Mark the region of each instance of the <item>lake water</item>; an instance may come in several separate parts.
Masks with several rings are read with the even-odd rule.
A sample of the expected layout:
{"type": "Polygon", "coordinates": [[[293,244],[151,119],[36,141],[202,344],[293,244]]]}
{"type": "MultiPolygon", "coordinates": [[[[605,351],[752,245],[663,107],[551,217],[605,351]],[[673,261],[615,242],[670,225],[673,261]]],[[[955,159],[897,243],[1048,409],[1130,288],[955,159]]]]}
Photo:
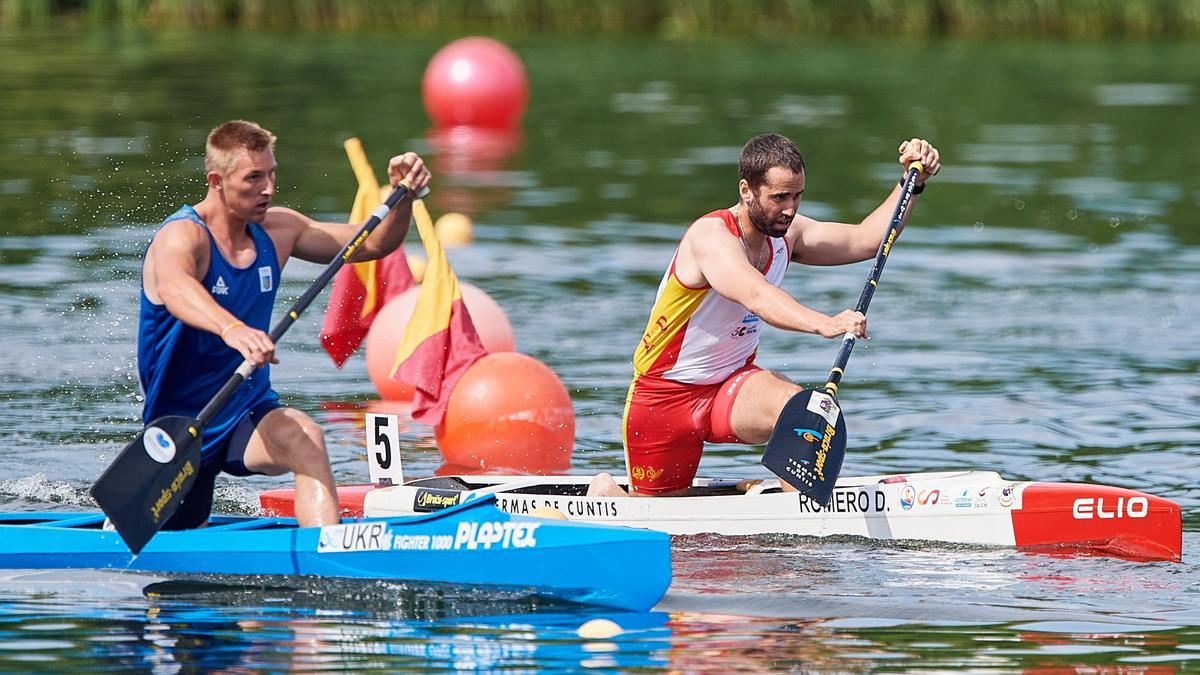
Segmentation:
{"type": "MultiPolygon", "coordinates": [[[[1193,166],[1200,141],[1200,44],[786,42],[533,39],[512,44],[525,61],[533,92],[521,135],[464,140],[432,134],[418,97],[423,66],[445,39],[423,36],[132,32],[64,27],[52,32],[0,32],[0,482],[0,503],[8,511],[91,509],[86,489],[141,424],[134,354],[138,261],[155,222],[203,193],[199,160],[205,132],[224,118],[253,118],[279,134],[280,203],[328,217],[345,217],[356,189],[340,143],[358,135],[378,169],[389,154],[413,147],[428,155],[436,173],[432,212],[465,211],[476,220],[477,243],[450,253],[457,272],[503,305],[521,350],[553,367],[572,393],[577,419],[576,473],[621,469],[620,414],[634,348],[663,269],[686,223],[735,199],[737,149],[748,136],[773,129],[796,139],[810,165],[803,212],[819,218],[857,219],[881,200],[899,175],[894,148],[907,137],[925,136],[940,146],[946,167],[917,205],[870,308],[871,341],[855,350],[841,391],[851,439],[844,475],[975,467],[1018,479],[1098,482],[1176,499],[1185,511],[1184,562],[1146,564],[1106,558],[1037,555],[997,549],[778,537],[689,537],[676,540],[673,587],[654,613],[614,615],[527,598],[483,598],[449,589],[268,579],[190,580],[109,573],[7,572],[0,574],[0,669],[351,669],[762,669],[1170,672],[1200,666],[1200,356],[1195,337],[1200,331],[1200,175],[1193,166]],[[612,640],[582,640],[575,629],[596,615],[615,619],[627,632],[612,640]]],[[[316,344],[322,301],[284,337],[274,383],[286,400],[322,421],[339,481],[364,482],[360,410],[374,398],[361,357],[337,371],[316,344]]],[[[810,384],[825,377],[838,343],[767,330],[758,361],[810,384]]],[[[835,269],[792,268],[786,288],[809,305],[830,312],[853,305],[868,270],[866,264],[835,269]]],[[[702,475],[765,476],[754,450],[722,445],[705,452],[702,475]]],[[[428,475],[440,465],[430,430],[413,424],[405,430],[407,475],[428,475]]],[[[259,491],[288,481],[262,478],[220,484],[218,510],[253,514],[259,491]]],[[[320,267],[296,262],[286,268],[280,306],[302,293],[320,267]]]]}

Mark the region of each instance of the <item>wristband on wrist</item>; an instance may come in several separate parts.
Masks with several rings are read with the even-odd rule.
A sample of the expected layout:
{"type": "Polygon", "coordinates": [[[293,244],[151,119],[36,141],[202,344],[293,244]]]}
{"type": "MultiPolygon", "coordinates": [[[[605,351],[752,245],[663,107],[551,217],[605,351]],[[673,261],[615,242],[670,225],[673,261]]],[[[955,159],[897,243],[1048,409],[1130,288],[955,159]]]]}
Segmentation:
{"type": "Polygon", "coordinates": [[[232,322],[226,326],[222,329],[219,335],[222,340],[224,340],[227,333],[237,327],[245,325],[243,321],[237,320],[232,322]]]}
{"type": "MultiPolygon", "coordinates": [[[[922,183],[923,184],[916,184],[911,194],[918,195],[924,192],[926,186],[922,183]]],[[[899,186],[904,186],[904,179],[902,177],[898,182],[899,186]]]]}

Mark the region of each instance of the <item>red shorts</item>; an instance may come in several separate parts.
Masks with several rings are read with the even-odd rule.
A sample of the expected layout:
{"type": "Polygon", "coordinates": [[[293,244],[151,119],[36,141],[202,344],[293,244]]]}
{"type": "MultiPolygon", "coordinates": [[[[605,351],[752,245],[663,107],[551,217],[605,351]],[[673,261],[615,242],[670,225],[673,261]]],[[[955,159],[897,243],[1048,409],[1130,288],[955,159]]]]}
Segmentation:
{"type": "Polygon", "coordinates": [[[741,386],[749,376],[761,370],[757,365],[747,365],[732,373],[724,382],[708,385],[687,384],[652,376],[636,376],[629,390],[623,424],[626,459],[631,485],[638,492],[644,494],[662,494],[689,488],[695,477],[705,442],[722,443],[746,442],[737,437],[731,426],[732,405],[741,386]]]}

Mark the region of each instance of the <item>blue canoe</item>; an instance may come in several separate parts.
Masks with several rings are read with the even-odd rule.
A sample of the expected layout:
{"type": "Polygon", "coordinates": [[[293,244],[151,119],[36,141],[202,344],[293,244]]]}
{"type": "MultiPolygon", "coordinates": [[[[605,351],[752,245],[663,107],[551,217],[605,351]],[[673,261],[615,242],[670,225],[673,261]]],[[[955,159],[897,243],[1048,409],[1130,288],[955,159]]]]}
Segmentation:
{"type": "Polygon", "coordinates": [[[646,611],[663,596],[671,580],[669,535],[652,531],[513,515],[499,510],[491,497],[424,515],[350,520],[336,526],[299,528],[293,518],[214,516],[207,528],[159,533],[135,558],[115,531],[102,530],[102,513],[0,513],[0,569],[115,569],[173,573],[247,575],[306,575],[492,587],[528,591],[544,597],[629,610],[646,611]]]}

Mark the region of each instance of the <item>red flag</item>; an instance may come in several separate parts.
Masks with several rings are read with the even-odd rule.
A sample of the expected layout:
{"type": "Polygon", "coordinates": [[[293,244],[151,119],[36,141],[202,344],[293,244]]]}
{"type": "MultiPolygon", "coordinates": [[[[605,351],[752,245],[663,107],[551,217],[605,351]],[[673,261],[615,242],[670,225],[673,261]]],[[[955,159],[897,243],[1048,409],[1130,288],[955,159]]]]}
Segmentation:
{"type": "Polygon", "coordinates": [[[428,263],[412,317],[403,334],[392,369],[392,377],[414,385],[412,416],[415,421],[436,426],[442,421],[449,398],[457,381],[467,369],[486,353],[466,308],[457,279],[435,234],[429,214],[422,202],[418,199],[413,206],[413,213],[428,259],[428,263]]]}
{"type": "MultiPolygon", "coordinates": [[[[403,249],[399,248],[383,259],[348,265],[342,268],[335,277],[320,336],[322,346],[340,368],[355,351],[365,337],[375,316],[388,300],[412,286],[414,280],[403,249]]],[[[345,141],[345,148],[359,183],[359,187],[349,220],[354,223],[363,223],[382,202],[387,186],[380,187],[358,139],[352,138],[345,141]]]]}
{"type": "Polygon", "coordinates": [[[405,255],[401,249],[380,260],[354,264],[342,268],[335,277],[320,335],[321,344],[339,368],[345,363],[365,338],[371,324],[379,310],[392,298],[413,285],[414,280],[405,255]]]}

